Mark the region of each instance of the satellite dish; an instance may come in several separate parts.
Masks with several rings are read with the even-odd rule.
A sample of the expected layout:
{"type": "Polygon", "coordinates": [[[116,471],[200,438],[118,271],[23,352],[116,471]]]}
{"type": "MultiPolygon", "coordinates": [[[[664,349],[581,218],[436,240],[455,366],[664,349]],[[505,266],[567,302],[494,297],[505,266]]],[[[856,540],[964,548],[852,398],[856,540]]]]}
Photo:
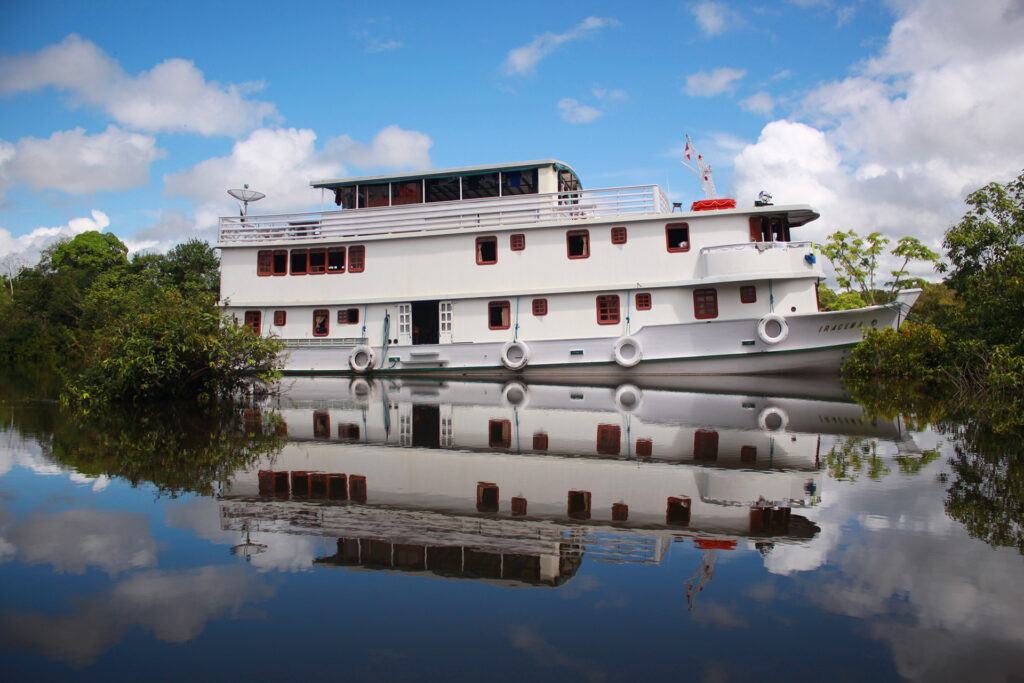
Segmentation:
{"type": "Polygon", "coordinates": [[[246,216],[248,203],[257,201],[267,196],[263,193],[249,189],[249,185],[245,184],[242,189],[231,189],[227,190],[229,195],[243,203],[242,216],[246,216]]]}

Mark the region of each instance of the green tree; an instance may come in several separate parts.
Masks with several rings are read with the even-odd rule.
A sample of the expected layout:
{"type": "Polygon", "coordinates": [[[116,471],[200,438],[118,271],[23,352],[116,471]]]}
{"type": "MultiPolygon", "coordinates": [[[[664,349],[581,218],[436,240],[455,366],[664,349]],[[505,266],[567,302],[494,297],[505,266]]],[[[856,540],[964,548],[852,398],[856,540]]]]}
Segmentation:
{"type": "Polygon", "coordinates": [[[862,238],[854,231],[846,232],[838,231],[829,236],[825,244],[820,246],[821,251],[830,261],[835,269],[838,285],[847,292],[858,292],[867,306],[891,300],[898,287],[922,282],[919,278],[908,278],[907,264],[911,261],[929,262],[938,267],[939,255],[926,247],[914,237],[902,237],[889,253],[903,260],[899,268],[891,272],[892,279],[884,284],[889,286],[888,292],[881,292],[876,288],[879,262],[891,240],[877,231],[862,238]]]}
{"type": "Polygon", "coordinates": [[[71,240],[58,245],[51,259],[51,266],[58,271],[72,269],[85,270],[98,273],[114,267],[127,265],[127,247],[113,234],[94,231],[87,231],[76,236],[71,240]]]}

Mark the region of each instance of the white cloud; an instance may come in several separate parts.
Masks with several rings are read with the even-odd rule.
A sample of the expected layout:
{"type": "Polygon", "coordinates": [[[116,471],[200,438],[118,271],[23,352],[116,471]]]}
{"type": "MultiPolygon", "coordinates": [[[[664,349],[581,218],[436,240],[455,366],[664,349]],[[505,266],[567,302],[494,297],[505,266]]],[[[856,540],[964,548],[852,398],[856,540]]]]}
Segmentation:
{"type": "Polygon", "coordinates": [[[590,123],[602,115],[602,112],[590,106],[583,105],[575,99],[569,98],[564,98],[559,101],[558,106],[561,118],[570,123],[590,123]]]}
{"type": "Polygon", "coordinates": [[[691,6],[691,12],[694,16],[702,32],[708,36],[718,35],[723,33],[733,24],[739,21],[739,17],[723,3],[707,1],[691,6]]]}
{"type": "Polygon", "coordinates": [[[607,102],[613,102],[625,100],[629,97],[624,90],[618,89],[610,89],[595,85],[591,90],[591,94],[599,100],[607,102]]]}
{"type": "Polygon", "coordinates": [[[276,109],[272,103],[249,99],[248,94],[262,87],[258,84],[221,84],[206,81],[203,74],[192,62],[181,59],[169,59],[136,76],[129,75],[98,46],[73,34],[58,43],[35,53],[0,57],[0,95],[28,92],[50,87],[70,92],[74,104],[85,104],[102,108],[120,124],[149,132],[193,132],[205,135],[237,135],[263,124],[265,120],[277,118],[276,109]]]}
{"type": "Polygon", "coordinates": [[[768,93],[764,91],[760,91],[741,101],[740,103],[743,108],[749,111],[767,116],[771,115],[775,106],[775,102],[772,96],[768,93]]]}
{"type": "Polygon", "coordinates": [[[73,237],[78,234],[92,230],[101,232],[110,225],[110,219],[104,212],[93,209],[90,217],[77,217],[70,220],[66,225],[54,227],[40,227],[18,237],[13,237],[9,231],[0,227],[0,255],[14,255],[21,265],[28,267],[33,266],[38,262],[39,254],[45,247],[60,239],[73,237]]]}
{"type": "Polygon", "coordinates": [[[617,20],[608,18],[589,17],[570,30],[560,34],[546,33],[542,34],[526,45],[514,49],[509,52],[502,66],[503,71],[509,75],[525,75],[531,73],[542,59],[566,42],[591,36],[602,28],[621,25],[617,20]]]}
{"type": "Polygon", "coordinates": [[[328,156],[336,156],[344,163],[363,168],[376,168],[380,167],[399,170],[429,168],[431,164],[429,151],[433,144],[432,139],[425,134],[415,131],[405,130],[396,125],[391,125],[377,133],[369,145],[356,142],[346,135],[330,140],[327,145],[328,156]]]}
{"type": "MultiPolygon", "coordinates": [[[[155,137],[124,131],[112,125],[103,133],[88,136],[81,128],[53,133],[49,138],[41,139],[31,137],[23,138],[16,143],[13,154],[2,164],[3,172],[11,178],[23,181],[34,191],[54,189],[70,193],[86,194],[101,191],[126,190],[149,183],[149,164],[165,155],[164,150],[157,147],[155,137]]],[[[10,152],[0,147],[0,157],[10,152]]]]}
{"type": "Polygon", "coordinates": [[[728,92],[731,93],[735,88],[735,82],[742,78],[747,74],[746,70],[727,67],[721,67],[708,72],[698,72],[687,76],[684,92],[690,96],[709,97],[728,92]]]}

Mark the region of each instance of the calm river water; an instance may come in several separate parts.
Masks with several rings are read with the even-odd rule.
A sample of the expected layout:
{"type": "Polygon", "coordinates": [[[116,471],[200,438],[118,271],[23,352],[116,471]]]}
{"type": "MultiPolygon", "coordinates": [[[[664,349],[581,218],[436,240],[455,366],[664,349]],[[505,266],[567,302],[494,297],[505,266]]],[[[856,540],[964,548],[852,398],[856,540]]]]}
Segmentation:
{"type": "Polygon", "coordinates": [[[325,677],[354,679],[625,680],[670,676],[698,680],[1019,680],[1024,670],[1024,575],[1020,446],[980,437],[965,427],[913,430],[900,420],[870,419],[832,382],[775,379],[711,379],[606,387],[326,378],[285,380],[281,394],[205,416],[160,409],[69,418],[50,403],[5,396],[0,431],[0,663],[5,679],[268,679],[325,677]]]}

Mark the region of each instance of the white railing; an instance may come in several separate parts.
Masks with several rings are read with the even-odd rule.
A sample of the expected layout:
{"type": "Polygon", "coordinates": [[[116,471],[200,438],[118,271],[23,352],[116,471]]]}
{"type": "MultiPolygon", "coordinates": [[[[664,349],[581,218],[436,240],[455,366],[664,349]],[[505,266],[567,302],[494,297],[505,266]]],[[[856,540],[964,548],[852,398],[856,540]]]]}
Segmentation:
{"type": "Polygon", "coordinates": [[[525,225],[550,221],[568,221],[641,214],[670,213],[670,204],[658,185],[515,196],[324,212],[220,218],[218,242],[222,244],[288,240],[334,239],[467,228],[495,228],[525,225]]]}
{"type": "Polygon", "coordinates": [[[719,245],[711,247],[705,247],[700,250],[701,254],[714,252],[756,250],[759,252],[775,249],[783,250],[794,249],[805,249],[814,247],[814,243],[809,241],[793,242],[750,242],[726,245],[719,245]]]}

